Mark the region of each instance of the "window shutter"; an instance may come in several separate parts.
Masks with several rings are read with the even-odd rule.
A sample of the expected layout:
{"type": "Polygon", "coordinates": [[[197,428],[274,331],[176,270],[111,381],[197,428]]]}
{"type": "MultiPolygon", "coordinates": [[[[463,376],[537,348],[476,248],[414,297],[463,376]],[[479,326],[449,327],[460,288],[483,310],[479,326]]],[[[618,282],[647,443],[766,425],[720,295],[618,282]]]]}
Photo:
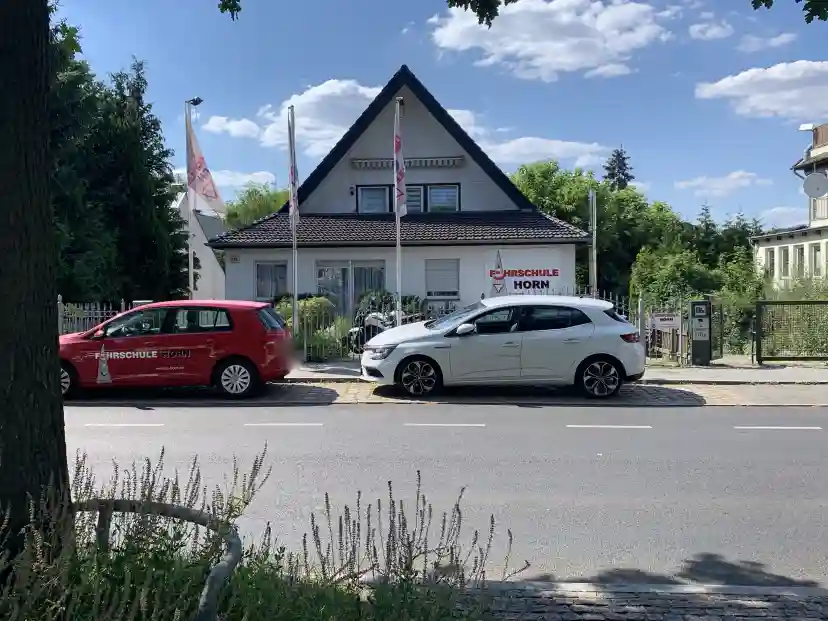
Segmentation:
{"type": "Polygon", "coordinates": [[[430,298],[455,298],[459,296],[459,259],[425,259],[426,287],[426,295],[430,298]]]}
{"type": "Polygon", "coordinates": [[[406,202],[407,212],[412,213],[421,213],[423,210],[423,186],[417,185],[406,185],[406,202]]]}

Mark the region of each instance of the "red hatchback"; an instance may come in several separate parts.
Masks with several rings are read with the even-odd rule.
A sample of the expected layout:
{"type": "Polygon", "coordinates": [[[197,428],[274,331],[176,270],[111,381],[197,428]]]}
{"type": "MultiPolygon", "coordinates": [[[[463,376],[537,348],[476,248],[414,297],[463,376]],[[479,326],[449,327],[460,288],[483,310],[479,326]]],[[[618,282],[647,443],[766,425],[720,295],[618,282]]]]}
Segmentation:
{"type": "Polygon", "coordinates": [[[227,396],[238,398],[253,395],[265,382],[281,380],[289,373],[292,356],[291,336],[282,317],[268,304],[242,301],[211,301],[194,300],[151,303],[120,314],[88,331],[60,336],[61,392],[68,397],[76,388],[121,387],[213,386],[227,396]]]}

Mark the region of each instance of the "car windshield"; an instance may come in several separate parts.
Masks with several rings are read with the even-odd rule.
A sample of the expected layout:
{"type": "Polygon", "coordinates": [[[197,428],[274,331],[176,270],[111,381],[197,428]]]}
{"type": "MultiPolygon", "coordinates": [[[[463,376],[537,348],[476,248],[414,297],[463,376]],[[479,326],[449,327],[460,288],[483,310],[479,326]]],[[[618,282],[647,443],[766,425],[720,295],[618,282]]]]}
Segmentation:
{"type": "Polygon", "coordinates": [[[481,302],[477,302],[473,304],[455,311],[437,319],[426,322],[425,327],[431,329],[437,330],[463,323],[464,319],[485,308],[485,305],[481,302]]]}

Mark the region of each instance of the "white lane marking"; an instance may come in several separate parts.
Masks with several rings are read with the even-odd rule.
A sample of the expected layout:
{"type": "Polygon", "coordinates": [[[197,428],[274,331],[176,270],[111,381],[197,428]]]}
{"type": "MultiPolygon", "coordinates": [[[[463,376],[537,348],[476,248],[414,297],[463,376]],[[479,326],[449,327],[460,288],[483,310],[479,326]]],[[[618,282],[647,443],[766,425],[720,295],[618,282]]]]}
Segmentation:
{"type": "Polygon", "coordinates": [[[117,428],[124,427],[162,427],[165,425],[162,423],[89,423],[84,425],[86,427],[102,427],[113,427],[117,428]]]}
{"type": "Polygon", "coordinates": [[[733,428],[737,430],[822,430],[822,427],[818,426],[734,426],[733,428]]]}
{"type": "Polygon", "coordinates": [[[486,424],[466,423],[405,423],[404,426],[409,427],[486,427],[486,424]]]}
{"type": "Polygon", "coordinates": [[[269,423],[268,421],[264,423],[247,423],[243,425],[246,427],[322,427],[324,423],[296,423],[286,422],[282,423],[276,422],[269,423]]]}
{"type": "Polygon", "coordinates": [[[568,428],[591,429],[652,429],[652,426],[648,425],[610,425],[588,424],[570,424],[565,426],[568,428]]]}

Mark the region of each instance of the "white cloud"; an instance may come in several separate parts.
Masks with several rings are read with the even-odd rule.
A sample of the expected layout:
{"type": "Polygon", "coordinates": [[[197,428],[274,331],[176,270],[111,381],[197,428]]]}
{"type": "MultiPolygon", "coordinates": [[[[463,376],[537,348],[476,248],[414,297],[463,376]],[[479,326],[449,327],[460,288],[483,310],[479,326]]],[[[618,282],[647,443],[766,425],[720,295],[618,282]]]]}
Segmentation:
{"type": "Polygon", "coordinates": [[[630,184],[633,186],[640,192],[645,193],[650,190],[652,185],[650,182],[635,180],[630,184]]]}
{"type": "Polygon", "coordinates": [[[759,217],[763,224],[767,228],[785,228],[808,223],[808,209],[805,207],[797,207],[781,206],[762,211],[759,217]]]}
{"type": "Polygon", "coordinates": [[[382,87],[366,87],[353,80],[340,80],[332,79],[292,96],[281,104],[278,110],[266,105],[258,111],[258,116],[264,124],[261,138],[263,146],[276,146],[283,147],[287,145],[287,124],[288,106],[293,105],[302,113],[296,115],[296,139],[305,154],[310,157],[322,157],[331,149],[380,91],[382,87]]]}
{"type": "Polygon", "coordinates": [[[741,40],[737,48],[739,51],[749,53],[761,51],[767,49],[778,48],[793,42],[799,37],[794,33],[782,33],[773,37],[761,37],[753,35],[745,35],[741,40]]]}
{"type": "Polygon", "coordinates": [[[554,82],[560,73],[597,71],[594,76],[617,76],[630,71],[628,64],[634,53],[659,41],[667,40],[670,34],[658,21],[674,16],[643,2],[628,0],[523,0],[502,8],[491,29],[479,24],[473,13],[451,8],[446,13],[432,17],[428,23],[433,27],[432,40],[440,50],[477,52],[483,57],[475,63],[480,66],[501,66],[521,78],[554,82]]]}
{"type": "MultiPolygon", "coordinates": [[[[248,173],[226,170],[211,170],[214,181],[219,188],[241,188],[250,183],[263,184],[274,184],[276,181],[276,176],[272,173],[265,171],[260,171],[248,173]]],[[[186,178],[186,169],[181,168],[174,171],[175,174],[186,178]]]]}
{"type": "Polygon", "coordinates": [[[612,63],[610,64],[600,66],[585,73],[585,77],[589,78],[600,77],[615,77],[632,74],[631,68],[624,64],[618,63],[612,63]]]}
{"type": "Polygon", "coordinates": [[[800,61],[778,64],[768,68],[753,68],[712,83],[700,83],[696,85],[695,96],[699,99],[724,99],[729,100],[737,114],[749,117],[780,117],[803,122],[815,122],[828,116],[828,61],[800,61]]]}
{"type": "Polygon", "coordinates": [[[688,30],[690,37],[697,40],[712,40],[723,39],[731,36],[734,32],[733,27],[727,21],[723,20],[719,22],[709,21],[692,24],[688,30]]]}
{"type": "Polygon", "coordinates": [[[254,122],[248,119],[232,119],[222,116],[211,116],[207,122],[201,128],[212,133],[226,133],[233,137],[245,137],[254,138],[258,136],[260,131],[258,125],[254,122]]]}
{"type": "MultiPolygon", "coordinates": [[[[257,116],[262,125],[259,134],[263,146],[285,147],[287,143],[287,107],[292,104],[302,113],[296,115],[296,127],[297,147],[307,156],[317,160],[324,156],[348,129],[382,88],[364,86],[353,80],[338,80],[332,79],[292,96],[277,108],[268,105],[259,109],[257,116]]],[[[532,136],[508,139],[503,135],[513,131],[508,127],[487,126],[478,114],[466,109],[448,109],[452,116],[495,162],[502,165],[518,164],[547,159],[564,160],[585,168],[600,163],[608,156],[610,148],[597,143],[585,143],[532,136]]],[[[217,175],[227,171],[213,171],[217,184],[222,185],[217,175]]]]}
{"type": "Polygon", "coordinates": [[[703,176],[688,180],[675,182],[675,188],[680,189],[693,189],[695,196],[704,197],[722,197],[732,194],[738,190],[754,186],[764,186],[772,184],[771,180],[759,177],[756,173],[739,170],[722,177],[711,177],[703,176]]]}

